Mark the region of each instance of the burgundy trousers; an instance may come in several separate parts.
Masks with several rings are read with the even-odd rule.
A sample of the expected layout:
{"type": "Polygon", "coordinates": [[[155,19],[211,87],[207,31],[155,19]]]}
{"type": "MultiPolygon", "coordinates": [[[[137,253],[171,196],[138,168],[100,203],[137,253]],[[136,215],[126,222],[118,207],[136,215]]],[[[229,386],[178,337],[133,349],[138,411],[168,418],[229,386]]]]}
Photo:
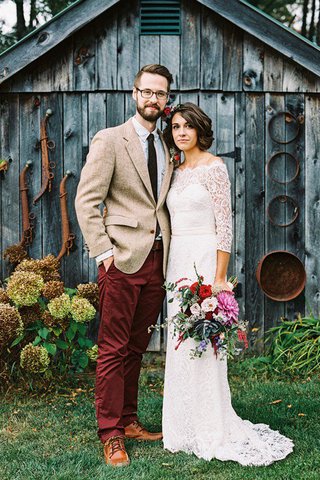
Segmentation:
{"type": "Polygon", "coordinates": [[[126,274],[117,269],[113,262],[107,272],[102,264],[98,269],[98,281],[100,296],[100,324],[98,338],[98,355],[96,375],[96,389],[95,396],[99,438],[103,443],[110,437],[116,435],[124,435],[124,427],[137,420],[137,410],[138,382],[143,354],[147,348],[152,332],[148,333],[148,327],[156,323],[165,296],[163,270],[163,250],[151,250],[151,251],[140,270],[133,274],[126,274]]]}

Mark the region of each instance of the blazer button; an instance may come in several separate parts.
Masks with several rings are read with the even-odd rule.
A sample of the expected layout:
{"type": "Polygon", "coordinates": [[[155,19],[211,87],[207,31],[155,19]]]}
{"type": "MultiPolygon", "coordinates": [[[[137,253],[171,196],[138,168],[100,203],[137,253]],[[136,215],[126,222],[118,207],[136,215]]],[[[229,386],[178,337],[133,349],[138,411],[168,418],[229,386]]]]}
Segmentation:
{"type": "Polygon", "coordinates": [[[153,234],[155,233],[155,230],[150,230],[150,233],[153,234]]]}

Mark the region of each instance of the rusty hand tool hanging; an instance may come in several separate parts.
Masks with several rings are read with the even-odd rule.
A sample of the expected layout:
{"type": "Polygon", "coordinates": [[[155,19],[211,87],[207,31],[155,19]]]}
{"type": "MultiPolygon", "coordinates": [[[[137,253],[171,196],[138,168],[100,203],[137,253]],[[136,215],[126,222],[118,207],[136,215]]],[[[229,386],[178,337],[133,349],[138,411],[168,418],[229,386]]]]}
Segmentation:
{"type": "Polygon", "coordinates": [[[34,198],[33,203],[34,204],[40,199],[47,189],[50,193],[52,185],[52,182],[54,175],[52,171],[55,167],[55,162],[49,162],[49,150],[55,149],[55,142],[51,140],[48,140],[47,131],[47,125],[49,117],[52,115],[52,110],[48,109],[44,118],[42,119],[40,129],[40,143],[41,149],[42,171],[42,182],[41,189],[37,196],[34,198]]]}
{"type": "Polygon", "coordinates": [[[26,178],[26,174],[28,170],[32,165],[32,161],[28,161],[23,169],[20,174],[19,179],[19,185],[21,201],[22,215],[22,235],[20,243],[21,246],[30,246],[33,240],[33,234],[35,214],[29,212],[28,195],[27,196],[28,188],[26,178]]]}
{"type": "Polygon", "coordinates": [[[67,171],[60,184],[60,203],[62,223],[62,246],[59,254],[56,259],[60,260],[65,254],[69,255],[70,251],[74,245],[75,235],[70,232],[68,213],[67,206],[67,199],[66,182],[68,178],[73,172],[67,171]]]}

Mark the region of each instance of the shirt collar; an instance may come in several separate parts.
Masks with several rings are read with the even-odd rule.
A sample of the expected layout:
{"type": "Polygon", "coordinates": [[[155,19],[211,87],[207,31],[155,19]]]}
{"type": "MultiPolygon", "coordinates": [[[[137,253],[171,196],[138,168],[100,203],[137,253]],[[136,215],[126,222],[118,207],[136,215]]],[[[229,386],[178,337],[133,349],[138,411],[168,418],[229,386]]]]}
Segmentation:
{"type": "Polygon", "coordinates": [[[157,127],[151,132],[149,132],[144,126],[139,123],[135,116],[132,117],[132,122],[135,129],[140,139],[144,142],[146,142],[149,135],[151,133],[154,135],[154,140],[157,141],[158,141],[159,137],[159,135],[157,127]]]}

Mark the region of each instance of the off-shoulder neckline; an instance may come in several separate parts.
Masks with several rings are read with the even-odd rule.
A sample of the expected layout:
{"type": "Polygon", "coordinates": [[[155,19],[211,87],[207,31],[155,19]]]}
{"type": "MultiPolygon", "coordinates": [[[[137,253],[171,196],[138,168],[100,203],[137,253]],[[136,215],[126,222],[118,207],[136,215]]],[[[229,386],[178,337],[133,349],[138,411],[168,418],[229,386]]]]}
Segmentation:
{"type": "Polygon", "coordinates": [[[175,169],[176,173],[178,170],[181,174],[181,172],[189,171],[193,171],[197,170],[201,168],[209,169],[213,167],[214,166],[225,166],[225,163],[218,161],[213,161],[211,164],[207,165],[199,165],[195,167],[186,167],[182,169],[178,168],[175,169]]]}

